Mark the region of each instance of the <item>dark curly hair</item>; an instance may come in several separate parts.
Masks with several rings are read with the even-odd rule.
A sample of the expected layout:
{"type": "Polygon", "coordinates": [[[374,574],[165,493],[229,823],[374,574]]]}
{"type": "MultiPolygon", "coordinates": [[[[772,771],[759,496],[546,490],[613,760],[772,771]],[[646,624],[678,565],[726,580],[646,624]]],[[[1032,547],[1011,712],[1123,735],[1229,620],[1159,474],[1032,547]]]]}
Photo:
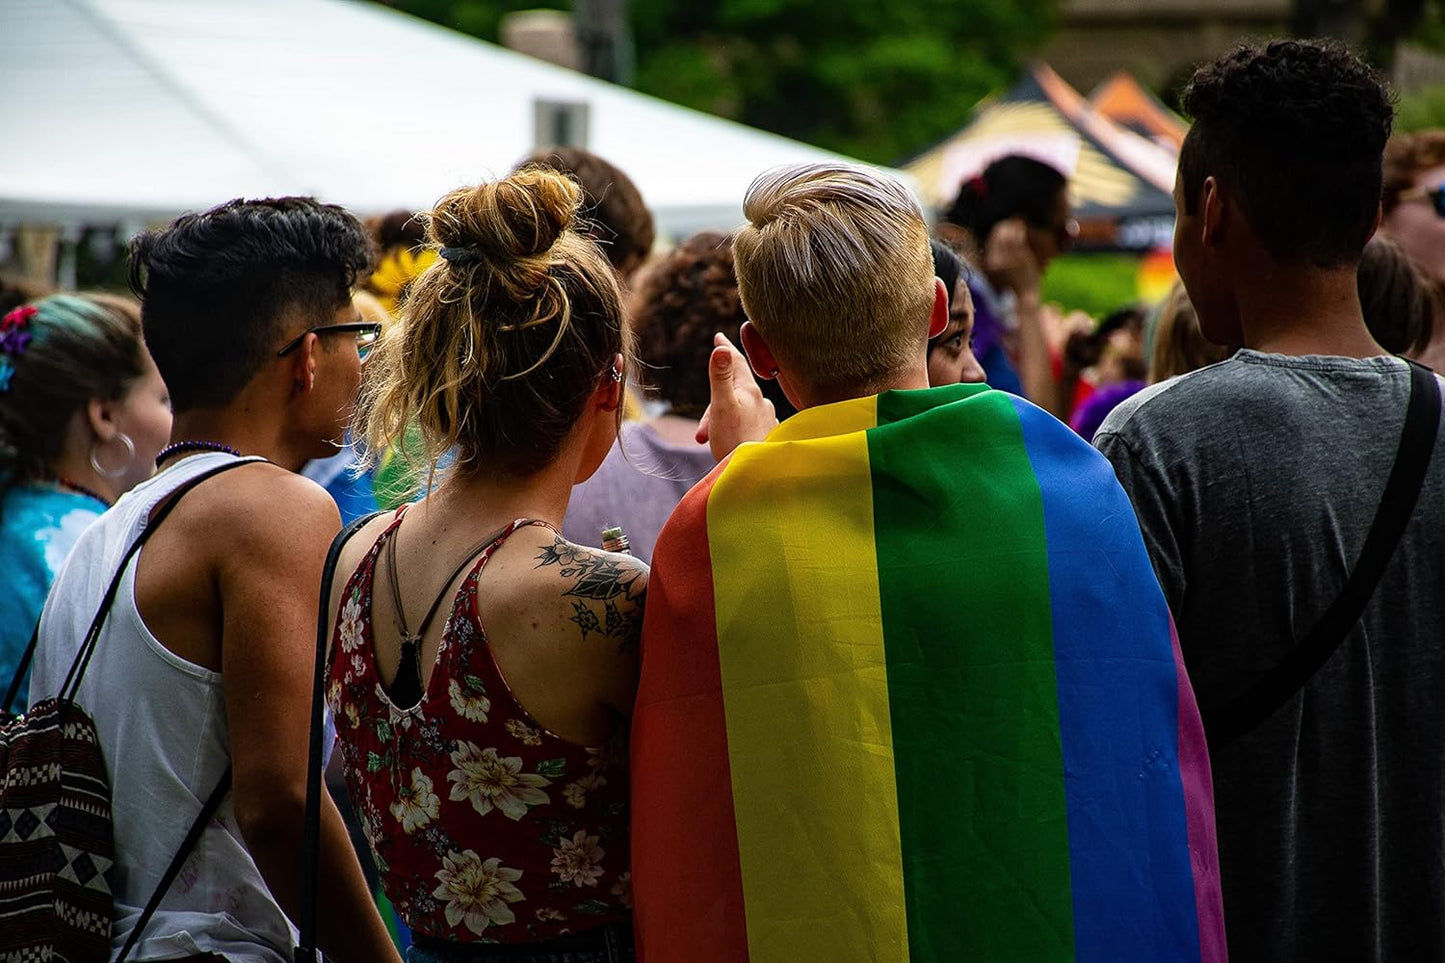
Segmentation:
{"type": "Polygon", "coordinates": [[[1259,46],[1242,46],[1196,71],[1182,98],[1182,107],[1194,120],[1181,151],[1179,167],[1185,212],[1194,214],[1205,178],[1213,175],[1239,205],[1265,250],[1280,261],[1309,263],[1325,269],[1357,262],[1373,229],[1381,195],[1383,149],[1390,135],[1394,116],[1392,97],[1382,79],[1338,42],[1278,40],[1259,46]]]}
{"type": "Polygon", "coordinates": [[[287,314],[298,310],[308,325],[324,323],[349,300],[351,289],[371,267],[372,245],[361,223],[343,208],[303,197],[257,200],[234,200],[205,212],[184,215],[162,230],[141,234],[131,247],[130,283],[141,299],[145,340],[170,393],[174,411],[220,407],[229,403],[273,356],[286,331],[287,314]]]}
{"type": "Polygon", "coordinates": [[[651,265],[642,275],[632,303],[639,358],[650,386],[681,415],[699,418],[709,402],[708,360],[713,348],[713,334],[720,331],[737,343],[739,329],[746,318],[738,293],[731,235],[707,230],[694,235],[651,265]]]}

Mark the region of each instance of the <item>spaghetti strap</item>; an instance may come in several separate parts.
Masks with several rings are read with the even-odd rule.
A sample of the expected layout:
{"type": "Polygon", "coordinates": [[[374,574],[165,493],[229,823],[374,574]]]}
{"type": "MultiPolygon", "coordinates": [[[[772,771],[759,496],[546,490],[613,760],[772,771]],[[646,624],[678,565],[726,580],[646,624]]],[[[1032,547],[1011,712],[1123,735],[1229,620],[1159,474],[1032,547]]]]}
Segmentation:
{"type": "Polygon", "coordinates": [[[420,659],[421,642],[442,602],[448,597],[451,585],[480,555],[484,555],[483,561],[513,533],[523,527],[541,525],[555,531],[549,523],[535,519],[518,519],[489,534],[472,547],[442,584],[414,633],[409,631],[400,592],[395,544],[402,514],[400,509],[396,520],[381,537],[386,539],[385,551],[388,581],[392,598],[395,623],[400,639],[400,657],[397,674],[387,692],[398,707],[407,707],[419,702],[424,692],[420,659]]]}

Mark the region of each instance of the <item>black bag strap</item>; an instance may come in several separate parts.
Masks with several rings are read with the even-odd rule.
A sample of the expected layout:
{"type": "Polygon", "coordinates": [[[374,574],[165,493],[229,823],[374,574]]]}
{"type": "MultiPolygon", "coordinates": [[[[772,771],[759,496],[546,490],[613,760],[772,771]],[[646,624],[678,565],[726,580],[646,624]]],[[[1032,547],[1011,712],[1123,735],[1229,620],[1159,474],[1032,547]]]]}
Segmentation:
{"type": "Polygon", "coordinates": [[[325,655],[327,648],[332,586],[341,550],[359,530],[383,513],[379,511],[354,520],[333,539],[323,567],[318,615],[317,641],[313,680],[307,788],[304,822],[301,913],[298,922],[299,942],[295,956],[296,963],[315,963],[317,959],[317,893],[319,861],[324,714],[325,655]]]}
{"type": "Polygon", "coordinates": [[[138,942],[145,929],[206,828],[230,790],[232,779],[232,768],[228,766],[188,831],[186,836],[158,883],[115,962],[124,963],[138,942]]]}
{"type": "Polygon", "coordinates": [[[205,471],[181,484],[164,498],[148,519],[142,531],[125,553],[84,638],[58,695],[61,701],[73,701],[88,667],[104,622],[112,607],[125,571],[131,560],[154,533],[184,495],[202,483],[217,475],[244,465],[266,460],[258,456],[230,461],[205,471]]]}
{"type": "Polygon", "coordinates": [[[1413,514],[1435,448],[1441,413],[1441,394],[1435,375],[1428,369],[1410,362],[1411,393],[1396,458],[1359,558],[1339,595],[1308,633],[1275,667],[1213,715],[1206,729],[1210,750],[1223,748],[1259,725],[1290,701],[1335,652],[1360,619],[1413,514]]]}
{"type": "Polygon", "coordinates": [[[33,632],[19,662],[5,695],[3,705],[0,705],[0,717],[9,713],[18,695],[22,682],[31,663],[38,643],[39,623],[38,618],[33,632]]]}

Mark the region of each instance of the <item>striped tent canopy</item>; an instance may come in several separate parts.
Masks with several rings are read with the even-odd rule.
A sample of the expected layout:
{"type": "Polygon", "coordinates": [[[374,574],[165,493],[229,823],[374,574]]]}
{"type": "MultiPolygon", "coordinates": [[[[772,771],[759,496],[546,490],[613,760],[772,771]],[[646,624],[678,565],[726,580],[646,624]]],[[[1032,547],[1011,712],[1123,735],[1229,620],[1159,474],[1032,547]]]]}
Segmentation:
{"type": "Polygon", "coordinates": [[[1185,121],[1166,106],[1131,74],[1121,70],[1096,87],[1090,94],[1088,100],[1091,105],[1108,119],[1169,149],[1178,152],[1189,127],[1185,121]]]}
{"type": "Polygon", "coordinates": [[[967,126],[902,167],[914,177],[925,200],[937,210],[947,206],[965,180],[980,173],[991,161],[1010,154],[1025,154],[1052,164],[1069,176],[1071,201],[1081,227],[1080,248],[1102,250],[1152,250],[1169,243],[1174,211],[1171,195],[1178,150],[1118,124],[1077,92],[1047,65],[1035,64],[1008,93],[981,101],[967,126]]]}

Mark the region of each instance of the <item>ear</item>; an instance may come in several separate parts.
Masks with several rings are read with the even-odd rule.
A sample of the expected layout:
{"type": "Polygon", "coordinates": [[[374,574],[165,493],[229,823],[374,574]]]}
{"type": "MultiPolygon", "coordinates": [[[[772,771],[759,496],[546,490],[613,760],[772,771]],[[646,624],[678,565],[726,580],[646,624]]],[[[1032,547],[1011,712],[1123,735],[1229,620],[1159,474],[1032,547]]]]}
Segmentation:
{"type": "Polygon", "coordinates": [[[87,425],[93,434],[102,442],[106,442],[112,439],[118,431],[113,420],[113,403],[93,398],[88,401],[84,410],[87,425]]]}
{"type": "Polygon", "coordinates": [[[1226,210],[1227,206],[1218,181],[1213,175],[1206,177],[1201,188],[1200,209],[1201,239],[1205,247],[1216,246],[1223,241],[1226,210]]]}
{"type": "Polygon", "coordinates": [[[317,365],[317,354],[320,348],[320,338],[313,332],[305,335],[301,343],[292,355],[289,374],[293,389],[293,394],[303,394],[313,389],[315,385],[315,372],[317,365]]]}
{"type": "Polygon", "coordinates": [[[774,354],[752,322],[746,320],[740,328],[740,338],[743,350],[756,376],[761,379],[772,380],[777,378],[780,367],[774,354]]]}
{"type": "Polygon", "coordinates": [[[625,362],[623,356],[619,353],[614,356],[611,366],[602,373],[594,397],[599,410],[607,412],[614,412],[622,405],[625,389],[625,362]]]}
{"type": "Polygon", "coordinates": [[[934,277],[935,296],[927,336],[929,340],[938,337],[946,328],[949,322],[949,295],[945,283],[942,279],[934,277]]]}

